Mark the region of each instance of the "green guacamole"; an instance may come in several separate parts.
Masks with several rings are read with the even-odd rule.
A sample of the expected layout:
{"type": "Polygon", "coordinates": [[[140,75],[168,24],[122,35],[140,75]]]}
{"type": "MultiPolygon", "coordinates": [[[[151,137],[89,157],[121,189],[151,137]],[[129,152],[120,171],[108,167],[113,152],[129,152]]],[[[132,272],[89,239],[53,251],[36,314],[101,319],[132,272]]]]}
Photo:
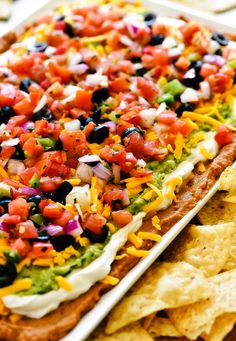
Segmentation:
{"type": "Polygon", "coordinates": [[[49,268],[45,268],[36,266],[25,267],[19,274],[17,279],[28,278],[32,278],[32,286],[30,290],[20,292],[18,295],[23,296],[27,295],[42,294],[49,292],[49,291],[58,289],[58,285],[55,279],[56,276],[66,276],[74,270],[84,268],[90,264],[94,260],[99,257],[102,253],[105,245],[99,244],[94,244],[80,250],[82,256],[78,257],[74,256],[67,260],[63,266],[57,266],[49,268]]]}

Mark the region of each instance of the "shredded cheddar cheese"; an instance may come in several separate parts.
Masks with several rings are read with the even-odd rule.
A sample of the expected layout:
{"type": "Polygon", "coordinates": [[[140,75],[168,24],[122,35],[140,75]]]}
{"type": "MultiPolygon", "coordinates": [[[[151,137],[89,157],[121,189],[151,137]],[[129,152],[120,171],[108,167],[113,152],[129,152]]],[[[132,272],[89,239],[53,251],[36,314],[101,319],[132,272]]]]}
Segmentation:
{"type": "Polygon", "coordinates": [[[165,195],[165,198],[170,199],[172,198],[177,186],[181,186],[183,180],[181,180],[183,179],[179,176],[172,178],[166,181],[165,184],[167,188],[165,195]]]}
{"type": "Polygon", "coordinates": [[[161,236],[154,233],[148,232],[144,232],[140,231],[139,233],[138,231],[138,237],[139,237],[144,240],[146,239],[158,242],[160,242],[162,238],[161,236]]]}
{"type": "Polygon", "coordinates": [[[29,278],[23,278],[25,279],[21,279],[17,280],[12,284],[6,287],[0,289],[0,297],[1,297],[17,293],[17,292],[27,290],[31,288],[32,284],[32,280],[29,278]]]}
{"type": "Polygon", "coordinates": [[[85,237],[80,237],[80,236],[76,238],[76,242],[80,244],[80,246],[85,247],[90,245],[90,243],[89,239],[85,237]]]}
{"type": "Polygon", "coordinates": [[[136,257],[141,258],[146,256],[150,253],[149,252],[148,250],[137,250],[135,247],[131,246],[132,247],[128,247],[126,251],[127,253],[136,257]]]}
{"type": "Polygon", "coordinates": [[[107,284],[114,286],[117,284],[118,284],[119,280],[118,278],[108,275],[102,280],[101,281],[102,283],[107,284]]]}
{"type": "Polygon", "coordinates": [[[213,155],[208,151],[207,150],[207,149],[202,146],[200,148],[200,153],[207,159],[211,159],[209,160],[213,159],[213,155]]]}
{"type": "Polygon", "coordinates": [[[197,168],[200,172],[204,172],[206,170],[205,166],[203,162],[199,162],[197,166],[197,168]]]}
{"type": "Polygon", "coordinates": [[[157,230],[161,230],[161,226],[159,225],[160,221],[158,217],[159,216],[154,215],[156,216],[152,217],[152,224],[157,230]]]}
{"type": "Polygon", "coordinates": [[[219,125],[222,124],[222,123],[211,117],[195,113],[191,112],[184,111],[182,117],[185,118],[189,118],[194,121],[197,121],[210,124],[211,125],[216,128],[218,128],[219,125]]]}
{"type": "Polygon", "coordinates": [[[48,267],[52,265],[53,265],[53,261],[52,258],[40,258],[36,260],[33,263],[33,265],[38,266],[44,267],[48,267]]]}
{"type": "Polygon", "coordinates": [[[116,228],[114,224],[108,222],[107,224],[106,224],[109,229],[110,233],[112,233],[116,232],[116,228]]]}
{"type": "Polygon", "coordinates": [[[116,259],[114,260],[120,260],[128,256],[127,255],[126,253],[122,253],[124,254],[118,255],[114,258],[116,259]]]}
{"type": "Polygon", "coordinates": [[[65,278],[61,276],[56,276],[55,279],[60,288],[64,289],[66,291],[70,292],[74,289],[73,288],[72,284],[67,281],[66,278],[65,278]]]}
{"type": "Polygon", "coordinates": [[[175,145],[174,156],[178,161],[182,156],[183,149],[185,145],[184,140],[184,138],[182,134],[178,132],[177,136],[175,140],[175,145]]]}
{"type": "Polygon", "coordinates": [[[143,243],[142,239],[133,232],[131,232],[130,234],[129,232],[128,239],[138,250],[142,245],[143,243]]]}

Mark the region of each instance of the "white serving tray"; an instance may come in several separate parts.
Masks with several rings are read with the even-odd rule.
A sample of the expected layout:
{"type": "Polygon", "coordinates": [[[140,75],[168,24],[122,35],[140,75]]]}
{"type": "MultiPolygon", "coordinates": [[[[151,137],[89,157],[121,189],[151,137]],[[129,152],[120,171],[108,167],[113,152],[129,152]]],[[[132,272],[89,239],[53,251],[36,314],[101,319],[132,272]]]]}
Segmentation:
{"type": "MultiPolygon", "coordinates": [[[[176,224],[163,236],[162,241],[154,246],[150,251],[149,255],[141,260],[120,282],[120,283],[102,297],[95,307],[86,314],[72,331],[67,334],[61,341],[84,341],[124,295],[169,245],[178,235],[191,220],[207,202],[216,192],[218,188],[218,181],[203,199],[198,203],[194,209],[190,211],[187,215],[176,224]]],[[[171,2],[167,0],[163,1],[159,0],[144,0],[143,3],[151,11],[163,16],[177,17],[181,15],[194,20],[198,21],[207,26],[218,31],[225,32],[235,33],[235,28],[226,24],[222,24],[222,20],[211,15],[171,2]]],[[[54,0],[43,6],[36,12],[16,26],[11,28],[14,32],[20,33],[26,23],[33,20],[44,13],[54,8],[57,4],[62,3],[71,2],[71,0],[54,0]]],[[[236,163],[234,165],[236,168],[236,163]]]]}

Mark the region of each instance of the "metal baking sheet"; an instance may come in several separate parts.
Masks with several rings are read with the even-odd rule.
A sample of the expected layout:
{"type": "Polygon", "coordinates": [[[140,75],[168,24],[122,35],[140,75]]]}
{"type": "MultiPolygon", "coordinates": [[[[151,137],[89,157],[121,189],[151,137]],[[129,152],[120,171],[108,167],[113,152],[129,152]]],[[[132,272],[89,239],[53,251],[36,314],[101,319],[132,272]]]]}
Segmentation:
{"type": "MultiPolygon", "coordinates": [[[[197,204],[195,208],[191,211],[168,231],[163,237],[161,242],[155,245],[150,251],[149,255],[141,260],[120,282],[119,284],[102,297],[95,307],[86,314],[72,331],[67,334],[61,341],[84,341],[125,294],[142,275],[169,245],[178,235],[190,221],[216,192],[218,187],[218,181],[203,199],[197,204]]],[[[165,16],[176,17],[183,16],[200,22],[201,23],[218,31],[225,32],[235,33],[235,28],[226,24],[223,24],[221,20],[212,15],[209,15],[204,13],[169,1],[153,0],[144,0],[143,2],[146,7],[158,15],[165,16]]],[[[23,29],[25,23],[32,21],[37,17],[51,9],[52,9],[63,0],[54,0],[43,6],[29,17],[16,26],[10,29],[20,33],[23,29]]],[[[64,0],[63,3],[72,2],[71,0],[64,0]]]]}

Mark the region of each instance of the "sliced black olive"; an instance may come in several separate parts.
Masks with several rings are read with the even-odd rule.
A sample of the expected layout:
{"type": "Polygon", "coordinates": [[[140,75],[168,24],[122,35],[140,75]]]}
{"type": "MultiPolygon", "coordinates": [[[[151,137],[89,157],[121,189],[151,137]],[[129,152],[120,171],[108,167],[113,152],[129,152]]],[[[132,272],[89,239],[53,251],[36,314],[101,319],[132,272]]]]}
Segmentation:
{"type": "Polygon", "coordinates": [[[193,111],[195,107],[193,104],[187,103],[183,103],[176,109],[176,113],[178,117],[180,117],[184,111],[193,111]]]}
{"type": "Polygon", "coordinates": [[[142,132],[136,127],[130,127],[132,128],[128,128],[123,131],[121,135],[121,140],[123,143],[123,139],[129,135],[130,134],[134,132],[136,132],[140,134],[141,136],[142,134],[142,132]]]}
{"type": "Polygon", "coordinates": [[[109,233],[109,229],[106,225],[101,229],[101,233],[99,234],[97,234],[86,228],[83,233],[82,235],[87,238],[93,243],[101,243],[105,241],[109,233]]]}
{"type": "Polygon", "coordinates": [[[103,142],[109,135],[109,128],[105,126],[96,126],[91,132],[88,138],[88,142],[91,143],[95,143],[99,144],[103,142]]]}
{"type": "Polygon", "coordinates": [[[216,32],[214,32],[212,36],[212,39],[219,43],[222,46],[226,46],[228,45],[229,41],[223,34],[216,32]]]}
{"type": "Polygon", "coordinates": [[[201,62],[203,61],[200,60],[192,62],[190,68],[194,68],[197,74],[199,74],[203,63],[201,62]]]}
{"type": "Polygon", "coordinates": [[[68,247],[72,245],[73,247],[75,244],[75,239],[72,235],[66,234],[62,234],[64,235],[60,235],[52,237],[51,238],[50,240],[55,250],[59,252],[62,251],[68,247]]]}
{"type": "Polygon", "coordinates": [[[102,103],[101,102],[106,100],[109,96],[109,89],[104,87],[105,88],[101,88],[93,92],[92,97],[92,102],[98,104],[102,103]]]}
{"type": "Polygon", "coordinates": [[[155,13],[147,13],[146,15],[145,13],[144,20],[145,22],[148,27],[151,27],[155,22],[157,17],[155,13]]]}
{"type": "Polygon", "coordinates": [[[32,115],[32,121],[45,120],[49,122],[50,122],[55,119],[54,118],[54,117],[50,110],[47,108],[42,108],[42,109],[32,115]]]}
{"type": "Polygon", "coordinates": [[[56,201],[55,194],[56,193],[48,192],[43,192],[45,198],[47,199],[51,199],[55,201],[56,201]]]}
{"type": "Polygon", "coordinates": [[[141,63],[142,61],[141,57],[132,57],[130,60],[131,62],[135,64],[136,63],[141,63]]]}
{"type": "Polygon", "coordinates": [[[22,80],[20,84],[19,89],[27,93],[29,93],[29,89],[28,91],[29,86],[37,82],[35,82],[35,81],[30,78],[26,78],[22,79],[22,80]]]}
{"type": "Polygon", "coordinates": [[[163,40],[164,42],[165,36],[161,34],[156,34],[158,35],[152,35],[151,39],[148,43],[148,45],[154,46],[162,44],[163,40]]]}
{"type": "Polygon", "coordinates": [[[32,52],[43,52],[47,49],[48,45],[46,42],[39,42],[37,43],[36,43],[29,49],[31,53],[32,52]]]}
{"type": "Polygon", "coordinates": [[[99,108],[95,110],[93,114],[93,119],[95,122],[99,122],[101,118],[102,111],[101,108],[99,108]]]}
{"type": "Polygon", "coordinates": [[[72,191],[73,187],[68,181],[65,181],[61,183],[61,184],[57,189],[55,193],[55,198],[56,196],[57,201],[64,204],[65,203],[65,199],[68,194],[72,191]]]}
{"type": "Polygon", "coordinates": [[[79,122],[80,121],[82,127],[83,125],[83,128],[86,124],[86,118],[82,115],[78,117],[79,122]]]}
{"type": "Polygon", "coordinates": [[[139,76],[142,76],[148,72],[148,69],[144,67],[142,67],[136,70],[136,74],[139,76]]]}
{"type": "Polygon", "coordinates": [[[198,89],[199,88],[199,84],[203,79],[200,75],[197,69],[195,68],[191,68],[185,73],[183,77],[182,82],[185,86],[190,87],[196,89],[198,89]]]}
{"type": "Polygon", "coordinates": [[[220,48],[215,51],[215,55],[223,56],[222,55],[222,50],[220,48]]]}
{"type": "Polygon", "coordinates": [[[112,200],[111,203],[112,211],[122,210],[121,209],[123,208],[122,201],[118,199],[114,199],[116,200],[112,200]]]}
{"type": "Polygon", "coordinates": [[[17,272],[15,264],[9,261],[4,265],[0,264],[0,287],[2,288],[7,286],[13,283],[17,275],[17,272]]]}
{"type": "Polygon", "coordinates": [[[65,15],[61,15],[63,16],[59,16],[56,20],[57,22],[62,21],[64,21],[65,17],[65,15]]]}
{"type": "Polygon", "coordinates": [[[25,155],[23,150],[20,145],[21,144],[16,144],[18,145],[14,146],[15,150],[14,154],[12,156],[13,159],[21,160],[25,160],[25,155]]]}
{"type": "Polygon", "coordinates": [[[40,242],[45,242],[49,241],[50,237],[47,235],[39,235],[36,239],[35,241],[40,242]]]}
{"type": "Polygon", "coordinates": [[[90,122],[94,122],[93,118],[89,117],[90,118],[87,118],[85,122],[85,126],[89,124],[90,122]]]}
{"type": "Polygon", "coordinates": [[[5,211],[2,213],[7,213],[8,211],[8,207],[9,203],[13,200],[11,198],[6,196],[7,197],[2,197],[0,200],[0,207],[5,211]]]}
{"type": "Polygon", "coordinates": [[[39,204],[42,199],[43,198],[39,195],[33,195],[35,196],[30,196],[27,200],[27,202],[32,203],[30,210],[31,214],[35,214],[39,213],[40,209],[39,211],[39,204]]]}
{"type": "Polygon", "coordinates": [[[74,36],[74,31],[72,25],[66,22],[65,30],[64,31],[69,37],[73,38],[74,36]]]}
{"type": "Polygon", "coordinates": [[[56,142],[55,146],[55,150],[63,150],[63,145],[61,140],[59,138],[56,142]]]}
{"type": "Polygon", "coordinates": [[[8,106],[3,106],[5,107],[0,108],[0,124],[5,123],[3,124],[7,124],[10,118],[15,115],[15,113],[12,107],[8,106]]]}

